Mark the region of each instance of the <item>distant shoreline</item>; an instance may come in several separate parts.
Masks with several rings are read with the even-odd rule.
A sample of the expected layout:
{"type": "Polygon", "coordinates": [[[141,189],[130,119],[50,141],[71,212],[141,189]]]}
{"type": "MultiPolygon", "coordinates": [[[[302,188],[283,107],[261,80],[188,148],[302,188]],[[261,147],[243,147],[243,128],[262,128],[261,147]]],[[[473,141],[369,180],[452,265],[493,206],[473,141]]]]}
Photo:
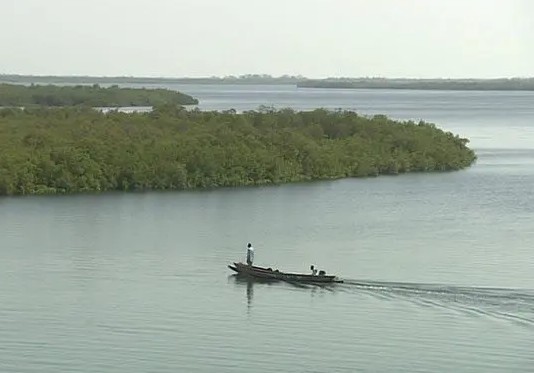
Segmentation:
{"type": "Polygon", "coordinates": [[[207,84],[230,85],[291,85],[301,88],[356,89],[389,89],[412,90],[459,90],[464,91],[468,90],[497,91],[534,91],[534,78],[509,78],[487,79],[423,79],[365,78],[341,78],[309,79],[300,75],[294,76],[287,75],[276,77],[265,75],[252,74],[237,76],[191,78],[141,77],[128,77],[124,76],[110,77],[80,76],[51,76],[0,74],[0,82],[20,84],[207,84]]]}
{"type": "Polygon", "coordinates": [[[90,84],[162,84],[170,83],[177,84],[250,84],[273,85],[286,84],[295,85],[307,78],[300,76],[289,76],[273,77],[265,75],[245,75],[237,77],[212,77],[190,78],[185,77],[181,78],[153,77],[129,77],[125,76],[109,77],[85,76],[58,76],[18,75],[0,74],[0,82],[8,83],[27,84],[90,84]]]}
{"type": "Polygon", "coordinates": [[[365,78],[363,79],[330,79],[308,80],[297,83],[297,87],[302,88],[354,89],[383,89],[416,90],[455,90],[464,91],[468,90],[473,91],[534,91],[534,78],[472,79],[397,79],[365,78]]]}

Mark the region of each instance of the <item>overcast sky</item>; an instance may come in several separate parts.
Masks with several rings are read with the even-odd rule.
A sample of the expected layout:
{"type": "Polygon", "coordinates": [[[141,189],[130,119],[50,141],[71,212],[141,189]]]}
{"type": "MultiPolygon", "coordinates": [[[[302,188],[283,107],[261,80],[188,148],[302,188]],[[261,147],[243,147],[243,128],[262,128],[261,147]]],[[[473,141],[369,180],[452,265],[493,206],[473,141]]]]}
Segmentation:
{"type": "Polygon", "coordinates": [[[168,77],[226,75],[261,73],[276,75],[301,74],[310,77],[343,76],[424,77],[493,77],[534,76],[534,1],[526,0],[144,0],[0,0],[1,19],[0,24],[0,73],[69,75],[136,76],[164,76],[168,77]]]}

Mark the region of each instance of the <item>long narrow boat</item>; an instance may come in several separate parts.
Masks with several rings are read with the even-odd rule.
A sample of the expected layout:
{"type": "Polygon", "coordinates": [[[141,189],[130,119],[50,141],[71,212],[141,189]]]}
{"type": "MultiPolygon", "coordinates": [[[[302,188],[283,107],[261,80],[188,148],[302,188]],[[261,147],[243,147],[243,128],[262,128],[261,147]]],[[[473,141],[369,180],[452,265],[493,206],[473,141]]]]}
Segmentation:
{"type": "Polygon", "coordinates": [[[238,263],[234,262],[233,265],[228,265],[229,268],[239,274],[269,280],[279,280],[291,282],[314,283],[341,283],[344,281],[333,275],[317,275],[293,273],[282,272],[276,269],[253,266],[242,263],[238,263]]]}

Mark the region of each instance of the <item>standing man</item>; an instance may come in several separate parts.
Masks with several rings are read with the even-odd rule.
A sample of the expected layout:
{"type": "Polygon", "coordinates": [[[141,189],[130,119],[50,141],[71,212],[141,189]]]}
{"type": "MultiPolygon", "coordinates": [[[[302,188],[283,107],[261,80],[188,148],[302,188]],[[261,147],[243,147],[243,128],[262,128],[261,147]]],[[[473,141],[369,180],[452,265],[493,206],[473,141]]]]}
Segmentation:
{"type": "Polygon", "coordinates": [[[252,243],[248,243],[247,248],[247,258],[246,256],[247,261],[247,265],[252,266],[252,265],[254,258],[254,250],[251,244],[252,243]]]}

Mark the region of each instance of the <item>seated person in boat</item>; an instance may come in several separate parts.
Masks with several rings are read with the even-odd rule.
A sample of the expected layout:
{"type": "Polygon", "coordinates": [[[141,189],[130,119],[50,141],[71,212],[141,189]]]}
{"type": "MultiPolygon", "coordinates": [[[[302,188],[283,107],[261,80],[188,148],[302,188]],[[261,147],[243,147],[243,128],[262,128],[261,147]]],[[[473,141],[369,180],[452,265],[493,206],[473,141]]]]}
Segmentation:
{"type": "Polygon", "coordinates": [[[253,263],[254,257],[254,250],[251,244],[252,243],[248,243],[247,248],[247,258],[246,256],[247,263],[250,267],[253,263]]]}

